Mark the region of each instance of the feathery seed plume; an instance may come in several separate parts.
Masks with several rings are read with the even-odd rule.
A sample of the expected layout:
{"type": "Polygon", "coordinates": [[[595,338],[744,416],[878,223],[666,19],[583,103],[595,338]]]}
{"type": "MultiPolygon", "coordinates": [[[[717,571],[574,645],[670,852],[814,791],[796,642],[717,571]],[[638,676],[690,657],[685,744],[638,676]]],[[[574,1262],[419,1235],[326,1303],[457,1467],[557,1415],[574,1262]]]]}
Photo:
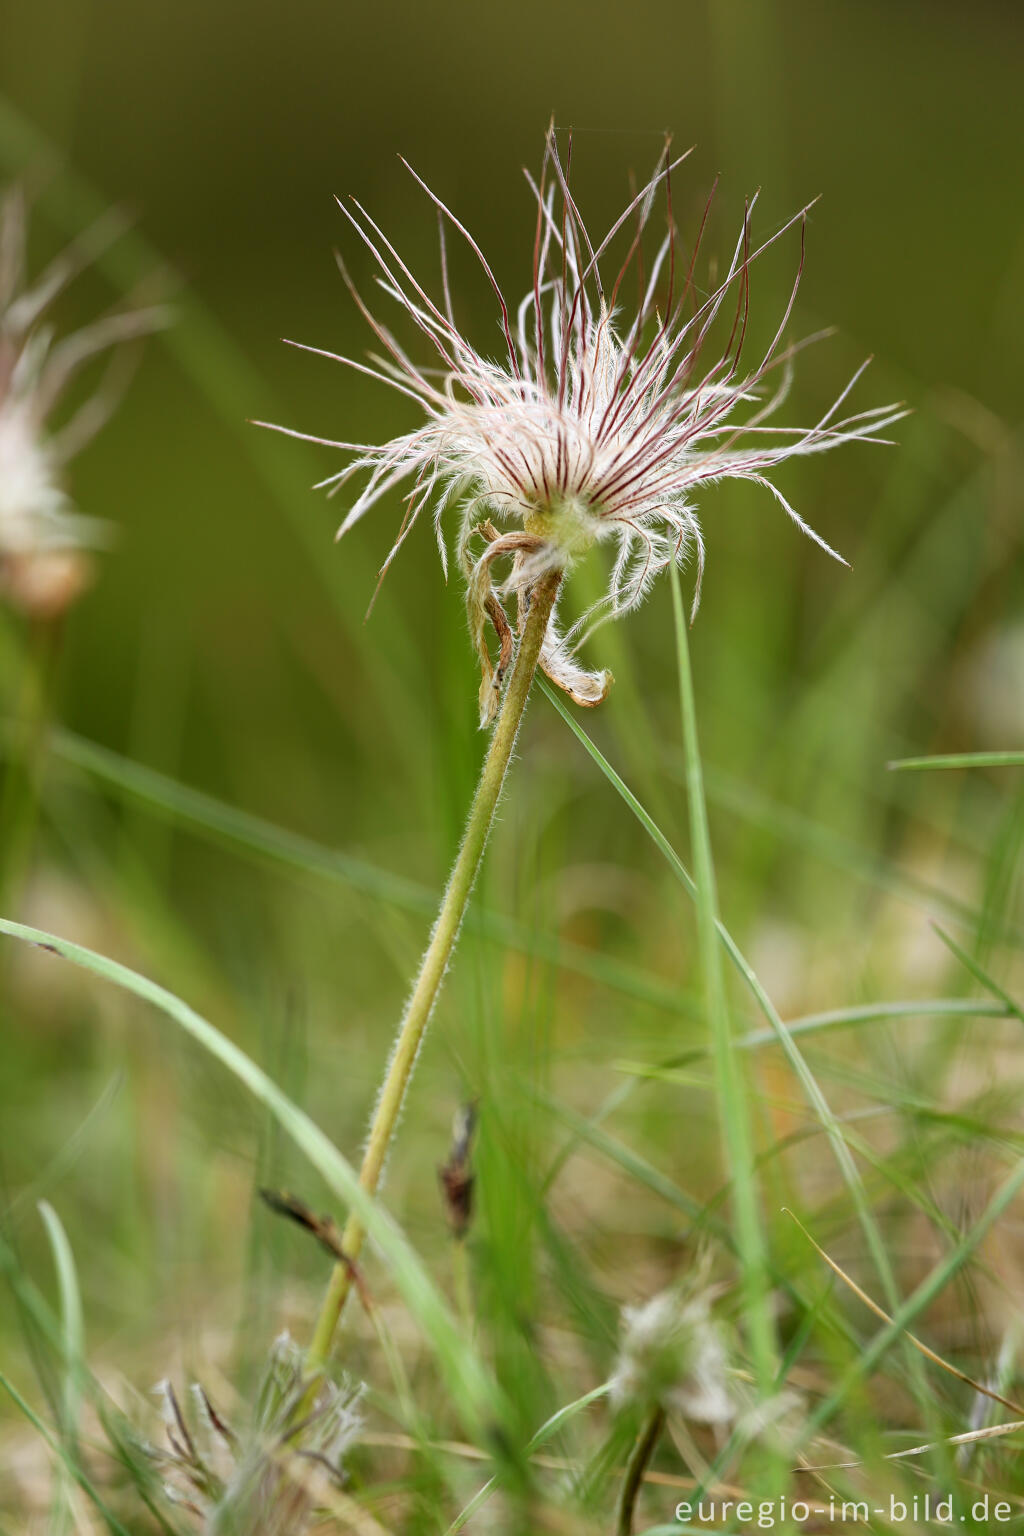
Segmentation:
{"type": "Polygon", "coordinates": [[[778,464],[859,439],[872,440],[904,412],[891,405],[839,416],[863,366],[811,427],[781,427],[771,420],[787,398],[793,358],[803,343],[782,344],[801,278],[806,208],[752,251],[749,204],[726,274],[709,292],[699,292],[693,275],[712,199],[684,263],[672,212],[671,175],[685,157],[666,150],[654,174],[595,245],[568,184],[571,150],[563,160],[553,129],[548,135],[538,182],[526,173],[535,205],[532,281],[517,309],[510,307],[484,254],[463,224],[409,167],[437,211],[441,240],[440,296],[432,297],[361,203],[338,204],[378,266],[380,287],[425,341],[430,364],[421,364],[361,297],[339,257],[343,278],[381,348],[366,363],[307,346],[413,399],[426,420],[382,445],[333,441],[280,427],[275,430],[346,451],[347,466],[320,483],[334,494],[360,474],[367,478],[339,528],[339,537],[402,481],[413,480],[402,524],[381,575],[431,502],[441,559],[448,571],[442,517],[452,502],[461,502],[457,555],[466,575],[469,627],[481,664],[481,724],[492,720],[516,641],[501,598],[514,594],[522,617],[532,584],[547,570],[566,570],[595,543],[610,543],[615,551],[606,592],[564,637],[552,617],[540,665],[578,704],[595,705],[606,696],[611,675],[586,671],[576,650],[595,622],[634,610],[660,571],[695,555],[697,608],[705,551],[695,499],[707,486],[727,478],[748,480],[769,490],[795,524],[833,556],[836,552],[804,521],[767,476],[778,464]],[[793,227],[801,230],[800,264],[784,311],[768,347],[744,363],[751,263],[793,227]],[[496,360],[474,346],[456,324],[448,269],[446,227],[467,242],[493,291],[500,317],[501,351],[496,360]],[[645,273],[642,248],[661,193],[668,226],[645,273]],[[623,296],[629,273],[639,276],[639,296],[631,309],[623,296]],[[723,328],[727,337],[710,362],[704,354],[723,328]],[[487,642],[488,621],[499,641],[496,665],[487,642]],[[627,249],[615,267],[609,254],[617,238],[627,249]],[[503,582],[494,576],[502,560],[511,564],[503,582]]]}

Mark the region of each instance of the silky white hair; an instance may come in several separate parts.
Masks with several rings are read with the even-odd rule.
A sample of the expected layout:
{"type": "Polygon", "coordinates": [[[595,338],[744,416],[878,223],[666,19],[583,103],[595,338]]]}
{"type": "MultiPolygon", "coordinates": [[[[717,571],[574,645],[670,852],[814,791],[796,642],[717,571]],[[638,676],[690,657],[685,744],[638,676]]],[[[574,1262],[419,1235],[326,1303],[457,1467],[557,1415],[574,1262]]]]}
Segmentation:
{"type": "Polygon", "coordinates": [[[611,678],[581,670],[575,649],[597,621],[634,610],[664,568],[694,555],[697,611],[705,550],[694,499],[705,486],[726,478],[749,480],[768,489],[799,528],[836,559],[842,558],[803,520],[767,474],[789,458],[815,454],[852,440],[871,439],[905,412],[891,405],[839,417],[864,364],[820,419],[807,428],[777,427],[770,420],[788,396],[794,354],[807,342],[782,345],[801,277],[806,208],[751,251],[750,202],[727,272],[705,297],[695,291],[694,268],[710,207],[710,197],[685,273],[681,271],[670,178],[686,155],[671,159],[668,143],[657,169],[596,246],[590,238],[569,186],[568,171],[553,130],[548,133],[539,182],[526,173],[536,206],[531,286],[513,314],[485,256],[462,223],[408,167],[437,210],[441,242],[441,295],[434,300],[360,203],[338,204],[379,267],[379,285],[430,345],[435,364],[422,367],[362,299],[339,257],[343,278],[382,349],[365,363],[307,346],[414,399],[426,419],[419,427],[379,445],[333,441],[279,427],[290,435],[336,447],[350,455],[346,466],[320,483],[334,494],[361,474],[366,480],[340,525],[340,537],[404,480],[413,479],[405,516],[381,576],[431,501],[442,564],[448,564],[442,521],[451,503],[462,501],[458,553],[467,575],[470,628],[483,665],[482,722],[491,719],[512,643],[499,592],[523,596],[544,569],[567,568],[583,548],[610,541],[616,549],[605,593],[564,638],[552,620],[540,665],[581,704],[600,702],[611,678]],[[769,345],[750,367],[742,368],[751,263],[794,226],[800,229],[800,260],[784,313],[769,345]],[[500,313],[503,349],[498,361],[487,358],[462,334],[454,319],[445,240],[446,226],[465,239],[492,288],[500,313]],[[644,276],[641,250],[659,191],[664,193],[668,228],[644,276]],[[609,288],[601,271],[612,243],[621,233],[629,248],[609,288]],[[637,302],[630,312],[620,296],[625,277],[635,268],[640,280],[637,302]],[[487,618],[498,632],[502,658],[495,673],[484,637],[487,618]],[[713,363],[703,359],[710,335],[727,327],[729,332],[713,363]],[[490,574],[501,557],[512,559],[511,574],[500,588],[490,574]],[[482,554],[469,555],[474,533],[486,541],[482,554]]]}

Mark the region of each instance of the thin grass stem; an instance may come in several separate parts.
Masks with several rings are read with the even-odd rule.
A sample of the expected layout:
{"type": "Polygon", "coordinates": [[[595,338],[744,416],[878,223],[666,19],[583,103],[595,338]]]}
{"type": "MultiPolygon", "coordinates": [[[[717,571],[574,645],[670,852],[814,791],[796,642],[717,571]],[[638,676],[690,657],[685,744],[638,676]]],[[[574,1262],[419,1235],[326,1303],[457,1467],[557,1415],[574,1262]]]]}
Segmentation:
{"type": "Polygon", "coordinates": [[[700,954],[722,1134],[728,1170],[731,1177],[737,1241],[754,1369],[760,1396],[766,1400],[773,1391],[778,1362],[778,1349],[771,1309],[768,1262],[745,1073],[733,1039],[720,946],[716,883],[704,791],[686,621],[676,569],[670,569],[676,632],[678,674],[683,728],[700,954]]]}
{"type": "Polygon", "coordinates": [[[616,1514],[616,1536],[632,1536],[635,1506],[647,1467],[655,1450],[665,1422],[665,1411],[658,1404],[650,1412],[639,1433],[626,1467],[616,1514]]]}

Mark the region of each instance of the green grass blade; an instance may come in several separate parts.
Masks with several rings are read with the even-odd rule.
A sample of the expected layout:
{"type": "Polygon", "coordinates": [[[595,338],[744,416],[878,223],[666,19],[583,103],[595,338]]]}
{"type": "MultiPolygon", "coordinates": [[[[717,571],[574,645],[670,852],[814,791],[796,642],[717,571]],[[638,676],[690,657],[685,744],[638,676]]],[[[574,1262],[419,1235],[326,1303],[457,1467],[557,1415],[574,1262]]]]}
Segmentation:
{"type": "MultiPolygon", "coordinates": [[[[961,922],[976,923],[982,914],[962,899],[876,853],[866,851],[860,842],[844,837],[826,825],[750,786],[705,765],[706,791],[709,802],[753,826],[773,834],[778,839],[803,850],[823,862],[901,900],[927,910],[938,912],[961,922]]],[[[1019,942],[1020,934],[1009,929],[1006,935],[1019,942]]],[[[685,772],[681,766],[674,774],[681,782],[685,772]]]]}
{"type": "Polygon", "coordinates": [[[65,1142],[33,1178],[30,1184],[11,1196],[7,1203],[7,1214],[11,1216],[30,1203],[38,1203],[46,1189],[55,1185],[75,1166],[83,1146],[100,1125],[111,1108],[122,1086],[120,1076],[114,1075],[109,1080],[82,1120],[70,1134],[65,1142]]]}
{"type": "Polygon", "coordinates": [[[696,892],[698,936],[709,1033],[711,1037],[721,1134],[731,1181],[737,1243],[755,1373],[762,1400],[771,1394],[777,1369],[778,1346],[771,1308],[767,1243],[762,1216],[762,1203],[755,1168],[755,1152],[747,1083],[740,1059],[735,1051],[718,930],[717,891],[705,797],[686,624],[678,575],[674,565],[671,569],[680,699],[687,770],[687,785],[696,892]]]}
{"type": "MultiPolygon", "coordinates": [[[[564,1125],[572,1129],[576,1137],[668,1204],[683,1213],[691,1222],[698,1223],[704,1219],[704,1209],[672,1180],[640,1155],[601,1129],[598,1124],[551,1096],[538,1092],[535,1097],[564,1125]]],[[[723,1227],[716,1233],[726,1246],[732,1246],[728,1231],[723,1227]]]]}
{"type": "Polygon", "coordinates": [[[1024,1022],[1024,1008],[990,974],[985,968],[959,945],[942,929],[937,925],[933,925],[935,932],[942,942],[978,982],[995,996],[1002,1003],[1009,1014],[1024,1022]]]}
{"type": "MultiPolygon", "coordinates": [[[[59,729],[51,734],[49,748],[55,758],[172,818],[252,856],[328,880],[392,906],[418,914],[433,915],[440,893],[256,816],[75,734],[59,729]]],[[[530,954],[649,1005],[685,1015],[692,1014],[693,1004],[654,975],[558,938],[541,934],[506,916],[471,904],[466,916],[465,928],[496,944],[530,954]]]]}
{"type": "MultiPolygon", "coordinates": [[[[716,933],[769,1023],[769,1030],[754,1037],[758,1045],[770,1040],[779,1043],[824,1129],[850,1195],[891,1311],[900,1305],[893,1272],[858,1171],[840,1125],[759,978],[716,912],[714,918],[716,933]]],[[[541,683],[548,697],[663,854],[686,891],[696,901],[698,885],[652,817],[547,684],[541,683]]],[[[681,597],[677,589],[673,598],[678,632],[685,647],[686,633],[681,597]]],[[[855,1010],[838,1010],[819,1019],[830,1022],[856,1021],[859,1016],[855,1010]]],[[[921,1362],[916,1356],[907,1363],[919,1385],[923,1379],[921,1362]]],[[[730,1028],[730,1051],[744,1039],[733,1042],[730,1028]]],[[[680,665],[680,677],[688,659],[688,653],[680,665]]],[[[820,1021],[811,1015],[811,1024],[817,1027],[820,1021]]],[[[696,863],[697,839],[693,838],[696,863]]]]}
{"type": "MultiPolygon", "coordinates": [[[[949,1017],[1008,1017],[1013,1010],[1005,1005],[995,1001],[957,998],[891,1000],[857,1005],[800,1016],[789,1021],[786,1027],[791,1037],[860,1024],[902,1018],[949,1017]]],[[[775,1040],[774,1032],[761,1030],[742,1037],[736,1043],[743,1048],[753,1049],[775,1040]]]]}
{"type": "MultiPolygon", "coordinates": [[[[528,1443],[527,1453],[531,1454],[552,1439],[582,1411],[598,1400],[607,1395],[609,1389],[607,1383],[603,1383],[569,1404],[559,1409],[545,1422],[528,1443]]],[[[457,1536],[493,1493],[496,1487],[496,1479],[491,1478],[480,1489],[447,1529],[444,1536],[457,1536]]]]}
{"type": "Polygon", "coordinates": [[[1024,1160],[1019,1160],[1013,1171],[996,1192],[980,1218],[946,1257],[915,1289],[849,1367],[838,1385],[813,1412],[805,1425],[804,1438],[805,1443],[829,1423],[854,1389],[867,1377],[889,1349],[907,1330],[915,1318],[939,1296],[953,1277],[973,1255],[989,1231],[1013,1202],[1024,1185],[1024,1160]]]}
{"type": "MultiPolygon", "coordinates": [[[[814,1034],[834,1028],[850,1027],[902,1017],[1008,1017],[1012,1012],[996,1000],[936,999],[882,1001],[801,1016],[787,1022],[786,1029],[791,1038],[814,1034]]],[[[569,1122],[574,1128],[553,1159],[544,1177],[544,1187],[549,1189],[580,1143],[589,1139],[589,1133],[624,1104],[644,1081],[707,1058],[707,1047],[697,1045],[691,1050],[651,1066],[620,1061],[617,1069],[632,1074],[609,1093],[595,1112],[586,1117],[573,1114],[569,1122]]],[[[771,1028],[752,1031],[736,1037],[736,1049],[755,1050],[779,1043],[777,1030],[771,1028]]]]}
{"type": "Polygon", "coordinates": [[[289,1099],[243,1051],[172,993],[119,963],[45,932],[0,918],[0,933],[40,946],[148,1002],[172,1020],[233,1074],[274,1117],[340,1201],[357,1211],[370,1236],[388,1264],[400,1293],[436,1354],[451,1393],[453,1407],[470,1429],[480,1436],[505,1421],[504,1399],[463,1336],[443,1299],[399,1228],[381,1206],[363,1191],[353,1168],[310,1117],[289,1099]]]}
{"type": "Polygon", "coordinates": [[[73,1527],[73,1512],[69,1482],[68,1463],[78,1465],[78,1441],[82,1395],[82,1372],[84,1357],[84,1317],[76,1268],[70,1242],[58,1215],[48,1202],[40,1201],[38,1207],[50,1243],[57,1275],[64,1379],[62,1397],[61,1435],[65,1452],[51,1507],[50,1524],[51,1536],[60,1536],[73,1527]]]}
{"type": "Polygon", "coordinates": [[[64,1447],[4,1374],[0,1373],[0,1386],[9,1396],[19,1410],[40,1434],[70,1478],[83,1490],[95,1506],[113,1536],[132,1536],[131,1532],[122,1524],[104,1502],[95,1486],[74,1459],[70,1457],[64,1447]]]}
{"type": "MultiPolygon", "coordinates": [[[[715,923],[717,934],[753,994],[770,1025],[770,1030],[741,1038],[734,1043],[758,1046],[772,1042],[781,1044],[824,1128],[852,1195],[866,1238],[870,1231],[869,1248],[893,1307],[898,1303],[891,1269],[860,1180],[840,1127],[786,1027],[748,961],[716,914],[715,923]]],[[[696,900],[697,885],[677,853],[654,820],[549,686],[541,681],[545,693],[587,751],[635,815],[672,868],[686,891],[696,900]]],[[[879,1016],[871,1009],[838,1010],[802,1021],[806,1030],[879,1016]]]]}
{"type": "Polygon", "coordinates": [[[66,1414],[65,1431],[70,1437],[77,1433],[81,1401],[80,1373],[84,1355],[84,1316],[76,1268],[71,1248],[65,1229],[53,1207],[43,1199],[37,1206],[45,1227],[53,1255],[58,1282],[62,1339],[66,1373],[65,1409],[66,1414]]]}
{"type": "Polygon", "coordinates": [[[141,801],[162,814],[211,834],[214,838],[270,860],[310,873],[326,876],[377,899],[413,911],[431,911],[436,903],[436,894],[428,888],[388,872],[238,808],[96,743],[64,730],[54,730],[49,743],[52,756],[115,788],[119,793],[141,801]]]}
{"type": "MultiPolygon", "coordinates": [[[[666,859],[682,885],[692,897],[696,897],[696,883],[669,840],[637,797],[614,768],[563,702],[562,698],[545,678],[540,677],[537,684],[603,774],[616,790],[666,859]]],[[[723,928],[719,925],[720,937],[727,938],[723,928]]]]}
{"type": "Polygon", "coordinates": [[[1024,751],[993,751],[987,752],[914,757],[890,761],[886,766],[891,771],[950,770],[970,768],[1024,767],[1024,751]]]}

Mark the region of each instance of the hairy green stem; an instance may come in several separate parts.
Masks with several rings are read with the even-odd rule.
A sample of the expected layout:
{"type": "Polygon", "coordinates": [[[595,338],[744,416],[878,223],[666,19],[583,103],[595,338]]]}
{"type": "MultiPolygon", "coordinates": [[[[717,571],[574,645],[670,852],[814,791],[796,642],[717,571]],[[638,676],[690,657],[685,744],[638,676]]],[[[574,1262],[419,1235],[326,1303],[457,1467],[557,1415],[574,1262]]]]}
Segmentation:
{"type": "MultiPolygon", "coordinates": [[[[529,609],[471,808],[465,832],[411,996],[405,1010],[371,1124],[360,1175],[361,1186],[372,1195],[378,1187],[424,1033],[443,980],[482,859],[515,744],[562,573],[554,569],[540,578],[532,590],[529,609]]],[[[307,1362],[310,1372],[320,1372],[327,1361],[336,1328],[351,1288],[353,1270],[362,1248],[366,1230],[356,1213],[352,1213],[343,1232],[342,1246],[347,1262],[339,1262],[333,1270],[308,1353],[307,1362]]]]}

